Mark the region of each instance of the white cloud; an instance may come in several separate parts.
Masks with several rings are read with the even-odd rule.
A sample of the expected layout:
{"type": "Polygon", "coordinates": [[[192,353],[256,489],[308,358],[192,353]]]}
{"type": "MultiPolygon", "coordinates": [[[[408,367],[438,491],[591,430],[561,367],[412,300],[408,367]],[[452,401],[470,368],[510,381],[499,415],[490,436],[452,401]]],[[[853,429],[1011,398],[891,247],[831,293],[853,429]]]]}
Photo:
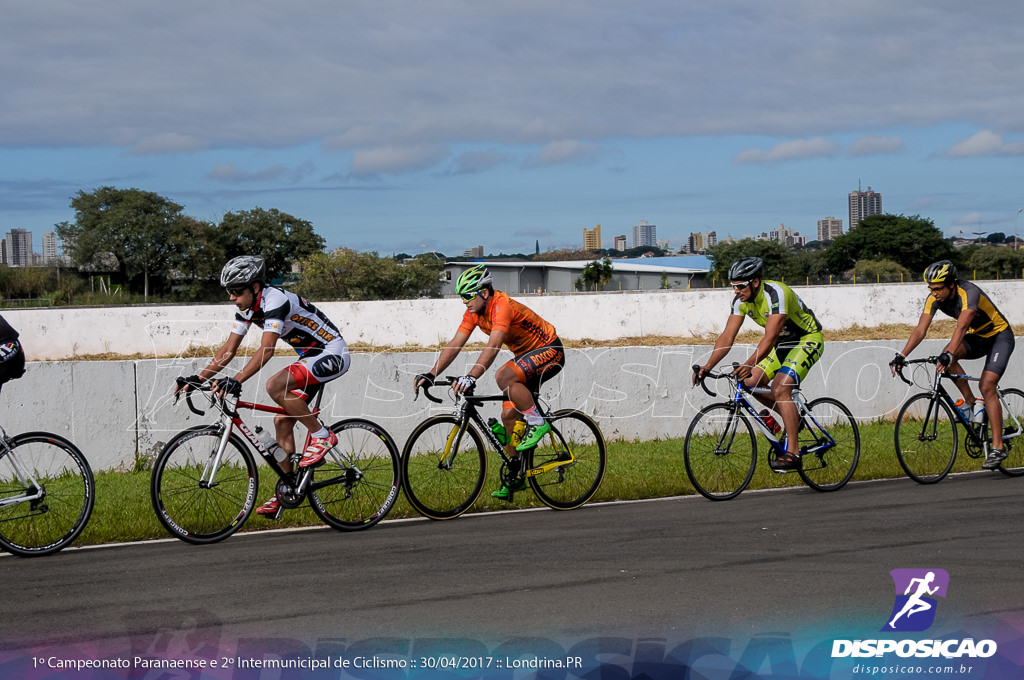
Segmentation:
{"type": "Polygon", "coordinates": [[[801,140],[793,140],[781,143],[767,150],[753,148],[742,151],[734,159],[734,163],[738,164],[759,163],[769,163],[782,161],[836,156],[840,148],[838,143],[819,137],[811,139],[801,140]]]}
{"type": "Polygon", "coordinates": [[[450,173],[455,174],[471,174],[485,171],[508,162],[511,158],[508,154],[494,150],[474,151],[461,153],[455,158],[453,167],[450,173]]]}
{"type": "Polygon", "coordinates": [[[423,169],[441,161],[447,153],[446,148],[433,145],[418,145],[414,146],[388,146],[356,151],[351,158],[350,172],[353,177],[365,178],[383,174],[396,174],[423,169]]]}
{"type": "Polygon", "coordinates": [[[600,152],[599,147],[581,143],[575,140],[558,140],[546,144],[539,153],[526,159],[523,167],[546,167],[570,162],[583,163],[593,162],[598,156],[600,152]]]}
{"type": "Polygon", "coordinates": [[[1024,142],[1007,142],[999,135],[989,130],[982,130],[967,138],[955,142],[946,153],[946,157],[957,158],[962,158],[984,156],[1017,156],[1024,155],[1024,142]]]}
{"type": "Polygon", "coordinates": [[[191,152],[201,149],[203,145],[201,141],[193,136],[174,133],[160,133],[138,140],[131,148],[131,155],[149,155],[191,152]]]}
{"type": "Polygon", "coordinates": [[[860,138],[849,144],[846,148],[846,152],[852,156],[859,157],[893,154],[901,152],[905,149],[905,145],[901,139],[897,137],[885,136],[867,136],[860,138]]]}
{"type": "Polygon", "coordinates": [[[267,181],[279,178],[286,174],[286,168],[282,165],[276,165],[254,172],[240,170],[234,163],[219,163],[207,174],[208,178],[219,181],[237,183],[267,181]]]}

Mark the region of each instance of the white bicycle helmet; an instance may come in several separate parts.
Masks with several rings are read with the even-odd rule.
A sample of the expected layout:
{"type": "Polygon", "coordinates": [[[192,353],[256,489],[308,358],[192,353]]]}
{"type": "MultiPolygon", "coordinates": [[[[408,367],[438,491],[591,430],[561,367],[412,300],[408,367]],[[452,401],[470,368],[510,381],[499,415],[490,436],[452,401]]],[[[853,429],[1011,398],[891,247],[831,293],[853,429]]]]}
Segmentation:
{"type": "Polygon", "coordinates": [[[244,255],[233,258],[224,265],[220,277],[220,285],[225,288],[239,288],[251,285],[256,282],[263,282],[265,277],[265,263],[263,258],[259,256],[244,255]]]}

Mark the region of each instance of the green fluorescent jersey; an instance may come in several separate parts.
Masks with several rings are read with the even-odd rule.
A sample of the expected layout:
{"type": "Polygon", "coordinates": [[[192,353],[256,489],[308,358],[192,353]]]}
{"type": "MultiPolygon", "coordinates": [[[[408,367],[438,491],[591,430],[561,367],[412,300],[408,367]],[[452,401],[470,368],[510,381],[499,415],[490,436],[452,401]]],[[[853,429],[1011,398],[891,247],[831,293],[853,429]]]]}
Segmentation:
{"type": "Polygon", "coordinates": [[[748,302],[741,302],[738,295],[733,299],[732,314],[748,316],[764,328],[770,315],[785,314],[787,318],[779,339],[780,343],[802,337],[809,334],[820,333],[822,329],[814,314],[790,287],[780,282],[763,280],[756,296],[748,302]]]}

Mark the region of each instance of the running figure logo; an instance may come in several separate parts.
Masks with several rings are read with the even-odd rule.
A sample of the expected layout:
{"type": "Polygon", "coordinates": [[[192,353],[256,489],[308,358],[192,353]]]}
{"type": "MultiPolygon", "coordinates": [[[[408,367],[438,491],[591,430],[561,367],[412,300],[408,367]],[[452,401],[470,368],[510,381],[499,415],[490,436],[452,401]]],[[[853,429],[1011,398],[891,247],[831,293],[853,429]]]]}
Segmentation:
{"type": "Polygon", "coordinates": [[[909,632],[926,630],[934,623],[937,601],[934,596],[945,597],[949,581],[949,574],[943,569],[896,569],[890,572],[893,579],[896,595],[893,609],[888,622],[881,631],[900,631],[909,632]]]}

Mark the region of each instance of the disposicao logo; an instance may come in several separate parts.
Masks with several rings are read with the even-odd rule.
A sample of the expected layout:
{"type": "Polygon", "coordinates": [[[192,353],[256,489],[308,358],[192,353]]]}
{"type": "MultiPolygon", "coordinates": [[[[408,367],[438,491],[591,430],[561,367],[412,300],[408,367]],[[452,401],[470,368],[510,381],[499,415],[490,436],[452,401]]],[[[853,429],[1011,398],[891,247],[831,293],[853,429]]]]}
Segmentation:
{"type": "Polygon", "coordinates": [[[895,569],[890,572],[896,593],[893,609],[886,624],[880,631],[891,631],[914,632],[926,630],[933,624],[938,602],[935,597],[945,598],[949,583],[949,574],[943,569],[895,569]]]}
{"type": "MultiPolygon", "coordinates": [[[[895,599],[892,610],[882,631],[917,632],[926,630],[934,623],[938,602],[937,597],[945,598],[949,583],[949,574],[943,569],[895,569],[890,572],[894,583],[895,599]]],[[[832,657],[881,657],[891,653],[901,657],[987,658],[997,653],[997,644],[992,640],[975,641],[971,638],[959,639],[902,639],[833,640],[832,657]]]]}

